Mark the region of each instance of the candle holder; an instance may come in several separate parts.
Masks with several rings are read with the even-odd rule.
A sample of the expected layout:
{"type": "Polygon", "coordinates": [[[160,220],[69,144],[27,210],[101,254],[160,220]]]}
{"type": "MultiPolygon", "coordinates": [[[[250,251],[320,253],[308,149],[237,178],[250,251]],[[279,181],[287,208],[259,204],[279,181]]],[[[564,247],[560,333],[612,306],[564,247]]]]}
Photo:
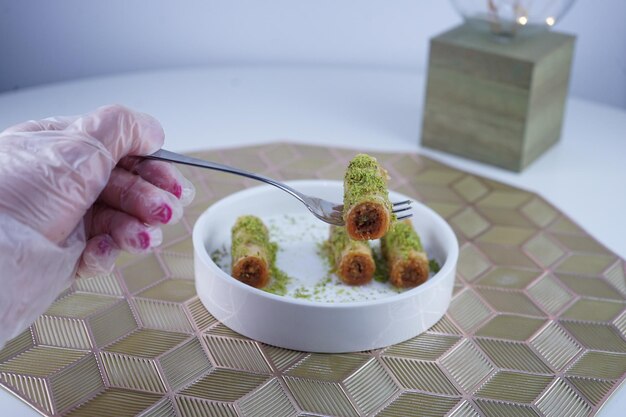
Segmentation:
{"type": "Polygon", "coordinates": [[[549,30],[569,7],[573,1],[546,1],[541,4],[554,5],[531,14],[532,1],[498,0],[452,0],[465,18],[465,23],[431,39],[430,46],[427,87],[422,134],[422,145],[462,156],[515,171],[521,171],[560,139],[561,131],[575,41],[574,36],[549,30]],[[468,6],[484,4],[483,12],[468,6]]]}

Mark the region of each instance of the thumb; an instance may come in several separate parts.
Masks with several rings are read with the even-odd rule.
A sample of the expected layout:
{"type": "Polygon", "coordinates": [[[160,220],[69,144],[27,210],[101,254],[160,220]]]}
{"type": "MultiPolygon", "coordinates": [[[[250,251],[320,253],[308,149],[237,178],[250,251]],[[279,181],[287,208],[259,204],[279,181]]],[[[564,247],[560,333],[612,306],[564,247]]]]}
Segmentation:
{"type": "Polygon", "coordinates": [[[109,152],[116,163],[124,156],[139,156],[151,154],[162,147],[164,140],[164,132],[159,122],[151,116],[119,105],[108,105],[100,108],[93,112],[80,117],[66,128],[67,132],[77,131],[87,135],[100,142],[109,152]]]}

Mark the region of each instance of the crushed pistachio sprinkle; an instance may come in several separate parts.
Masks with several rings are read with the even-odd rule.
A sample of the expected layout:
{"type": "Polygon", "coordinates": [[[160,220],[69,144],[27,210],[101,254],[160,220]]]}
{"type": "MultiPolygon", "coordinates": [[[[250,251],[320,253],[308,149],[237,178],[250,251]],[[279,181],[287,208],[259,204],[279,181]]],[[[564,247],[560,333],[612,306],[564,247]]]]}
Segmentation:
{"type": "Polygon", "coordinates": [[[232,229],[232,257],[233,263],[242,256],[249,255],[247,248],[254,246],[260,248],[262,253],[256,254],[267,260],[270,271],[270,283],[262,290],[278,295],[283,295],[287,294],[289,281],[290,282],[292,278],[285,273],[276,266],[276,258],[278,249],[278,245],[274,242],[270,242],[268,229],[258,217],[250,215],[246,215],[238,218],[232,229]]]}
{"type": "Polygon", "coordinates": [[[389,270],[388,263],[378,248],[373,250],[373,255],[376,266],[373,279],[379,282],[384,283],[388,282],[389,278],[389,270]]]}
{"type": "Polygon", "coordinates": [[[233,265],[239,259],[244,256],[251,255],[249,252],[249,247],[252,246],[258,247],[262,252],[257,254],[268,261],[271,266],[275,260],[276,246],[270,243],[268,230],[263,223],[258,217],[250,215],[246,215],[238,218],[235,223],[232,229],[232,253],[233,265]]]}
{"type": "Polygon", "coordinates": [[[439,263],[434,259],[429,259],[429,269],[432,274],[435,274],[439,272],[441,268],[439,263]]]}
{"type": "Polygon", "coordinates": [[[423,249],[420,238],[410,222],[394,222],[391,226],[388,232],[381,241],[381,245],[383,246],[383,252],[385,252],[389,249],[398,250],[403,258],[407,257],[411,251],[423,252],[423,249]]]}
{"type": "Polygon", "coordinates": [[[356,241],[350,238],[345,227],[335,226],[331,226],[331,230],[332,230],[325,246],[326,254],[330,265],[334,268],[338,267],[337,262],[345,251],[349,252],[358,251],[363,247],[369,247],[368,241],[356,241]]]}
{"type": "MultiPolygon", "coordinates": [[[[389,274],[387,263],[380,249],[382,239],[366,242],[372,250],[376,265],[374,279],[366,285],[355,287],[345,284],[336,274],[334,253],[342,244],[351,245],[353,241],[342,234],[329,234],[328,226],[311,217],[309,213],[301,214],[284,213],[265,217],[261,219],[245,219],[239,222],[237,229],[252,239],[252,246],[267,254],[270,270],[270,281],[262,290],[276,295],[315,302],[329,303],[374,300],[405,291],[388,284],[389,274]],[[298,263],[292,260],[302,256],[307,257],[305,268],[298,268],[298,263]],[[316,259],[320,266],[312,266],[309,256],[316,259]]],[[[221,246],[212,248],[210,255],[214,262],[224,271],[231,272],[231,249],[228,242],[224,242],[221,246]]],[[[439,269],[432,259],[429,264],[432,275],[439,269]]],[[[398,239],[412,240],[404,236],[399,236],[398,239]]],[[[236,245],[238,239],[230,241],[236,245]]],[[[420,250],[424,251],[418,239],[420,250]]]]}
{"type": "Polygon", "coordinates": [[[391,204],[388,197],[387,182],[388,176],[386,171],[380,166],[375,158],[366,154],[358,154],[349,162],[344,179],[344,207],[348,209],[359,203],[373,199],[382,199],[389,210],[391,211],[391,204]]]}

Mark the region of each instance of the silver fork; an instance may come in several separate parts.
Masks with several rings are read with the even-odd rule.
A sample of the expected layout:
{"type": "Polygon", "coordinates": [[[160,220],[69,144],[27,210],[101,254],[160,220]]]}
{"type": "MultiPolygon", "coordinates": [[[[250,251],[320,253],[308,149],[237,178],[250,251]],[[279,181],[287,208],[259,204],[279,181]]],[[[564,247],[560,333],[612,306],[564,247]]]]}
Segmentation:
{"type": "MultiPolygon", "coordinates": [[[[319,198],[306,195],[283,183],[262,175],[225,165],[179,154],[167,150],[161,149],[152,154],[144,157],[149,159],[166,161],[215,170],[242,176],[264,182],[274,186],[288,193],[303,203],[311,213],[324,222],[335,225],[342,226],[345,224],[343,218],[343,205],[335,203],[319,198]]],[[[396,214],[406,212],[411,209],[411,200],[404,201],[393,203],[394,208],[393,213],[396,214]]],[[[398,220],[407,218],[412,216],[412,212],[397,216],[398,220]]]]}

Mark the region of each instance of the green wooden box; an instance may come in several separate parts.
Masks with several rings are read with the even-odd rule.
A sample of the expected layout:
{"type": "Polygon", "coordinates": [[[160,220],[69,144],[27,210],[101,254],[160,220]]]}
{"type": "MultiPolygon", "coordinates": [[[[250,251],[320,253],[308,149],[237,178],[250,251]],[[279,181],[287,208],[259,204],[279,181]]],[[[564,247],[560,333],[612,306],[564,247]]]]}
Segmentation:
{"type": "Polygon", "coordinates": [[[559,140],[564,112],[575,40],[574,36],[550,31],[507,41],[500,41],[490,34],[464,24],[431,39],[427,86],[421,142],[423,146],[433,148],[515,171],[521,171],[551,146],[559,140]]]}

